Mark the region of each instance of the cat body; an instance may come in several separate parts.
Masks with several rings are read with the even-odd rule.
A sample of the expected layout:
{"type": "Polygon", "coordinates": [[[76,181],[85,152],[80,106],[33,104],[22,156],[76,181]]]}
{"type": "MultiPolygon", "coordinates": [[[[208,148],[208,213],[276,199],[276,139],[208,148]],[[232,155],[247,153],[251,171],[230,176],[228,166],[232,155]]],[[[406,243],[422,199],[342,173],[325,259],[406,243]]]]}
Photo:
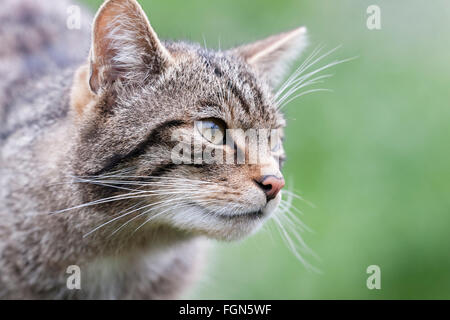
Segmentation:
{"type": "MultiPolygon", "coordinates": [[[[225,240],[241,239],[257,230],[278,205],[283,182],[278,162],[269,155],[263,165],[174,164],[170,155],[174,146],[173,133],[177,130],[190,137],[196,120],[215,125],[217,118],[229,128],[265,128],[282,131],[284,119],[273,103],[271,89],[286,65],[305,45],[304,29],[298,29],[228,51],[218,52],[185,42],[163,42],[159,40],[138,3],[133,0],[111,0],[104,3],[94,19],[90,53],[87,52],[90,38],[86,30],[64,30],[62,36],[45,36],[55,49],[64,47],[64,37],[76,48],[77,56],[56,53],[52,58],[46,46],[3,53],[0,73],[7,75],[0,80],[0,175],[0,298],[38,299],[163,299],[179,297],[200,275],[206,238],[225,240]],[[81,289],[70,289],[67,284],[69,267],[76,265],[81,271],[81,289]],[[40,68],[31,68],[29,61],[37,63],[40,68]]],[[[58,17],[64,17],[64,10],[53,9],[39,14],[60,10],[58,17]]],[[[84,12],[83,19],[91,20],[89,14],[84,12]]],[[[225,145],[216,147],[231,152],[225,145]]],[[[4,31],[0,39],[11,32],[4,31]]]]}

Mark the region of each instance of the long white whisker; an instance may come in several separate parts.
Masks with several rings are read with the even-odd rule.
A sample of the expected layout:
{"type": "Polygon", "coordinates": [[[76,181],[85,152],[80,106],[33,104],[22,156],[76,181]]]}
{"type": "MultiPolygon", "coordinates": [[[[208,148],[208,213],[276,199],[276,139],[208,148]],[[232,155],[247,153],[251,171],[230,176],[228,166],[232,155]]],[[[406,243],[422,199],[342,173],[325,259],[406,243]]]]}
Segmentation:
{"type": "Polygon", "coordinates": [[[283,103],[284,104],[280,106],[279,109],[281,109],[283,108],[292,101],[298,98],[307,94],[318,92],[334,92],[330,89],[326,89],[320,88],[322,89],[312,89],[301,93],[296,95],[288,100],[287,102],[283,103]]]}
{"type": "Polygon", "coordinates": [[[311,66],[312,65],[308,65],[311,60],[315,58],[315,57],[323,48],[323,46],[317,46],[313,51],[308,57],[291,75],[280,88],[277,92],[274,97],[275,99],[274,98],[275,102],[279,96],[287,89],[298,76],[302,74],[302,72],[311,66]]]}
{"type": "MultiPolygon", "coordinates": [[[[133,213],[149,207],[152,207],[161,204],[164,206],[170,205],[172,202],[181,200],[186,199],[183,197],[180,197],[172,199],[159,201],[154,203],[151,203],[137,209],[132,210],[118,216],[102,224],[85,234],[83,237],[86,237],[103,227],[111,223],[120,219],[133,213]]],[[[196,199],[200,197],[200,196],[194,197],[196,196],[193,196],[189,198],[192,199],[196,199]]]]}
{"type": "MultiPolygon", "coordinates": [[[[162,211],[153,216],[152,216],[147,219],[139,226],[133,231],[133,235],[135,233],[147,223],[152,220],[161,215],[164,213],[178,209],[185,207],[191,206],[190,202],[185,204],[180,205],[176,208],[172,208],[172,207],[162,211]]],[[[212,200],[208,201],[204,201],[204,203],[212,202],[212,200]]]]}
{"type": "MultiPolygon", "coordinates": [[[[96,205],[108,203],[116,201],[134,199],[138,198],[142,198],[152,196],[160,196],[178,194],[186,194],[186,190],[182,190],[174,189],[176,191],[166,191],[156,190],[142,191],[120,195],[110,197],[98,200],[68,208],[57,211],[52,212],[51,214],[61,213],[66,212],[72,210],[83,208],[96,205]]],[[[200,194],[201,194],[201,191],[196,191],[200,194]]]]}
{"type": "Polygon", "coordinates": [[[323,83],[325,81],[319,81],[325,79],[332,77],[332,74],[325,74],[327,75],[322,75],[307,81],[306,81],[310,76],[306,77],[302,77],[298,79],[293,83],[291,88],[284,94],[282,98],[281,98],[276,102],[281,105],[283,101],[290,96],[295,92],[304,87],[310,85],[319,83],[323,83]]]}
{"type": "Polygon", "coordinates": [[[279,220],[276,216],[277,215],[273,215],[274,220],[280,228],[281,232],[288,244],[291,249],[292,253],[303,263],[307,269],[308,269],[321,274],[320,270],[314,267],[305,260],[302,255],[298,252],[296,247],[289,235],[279,220]]]}

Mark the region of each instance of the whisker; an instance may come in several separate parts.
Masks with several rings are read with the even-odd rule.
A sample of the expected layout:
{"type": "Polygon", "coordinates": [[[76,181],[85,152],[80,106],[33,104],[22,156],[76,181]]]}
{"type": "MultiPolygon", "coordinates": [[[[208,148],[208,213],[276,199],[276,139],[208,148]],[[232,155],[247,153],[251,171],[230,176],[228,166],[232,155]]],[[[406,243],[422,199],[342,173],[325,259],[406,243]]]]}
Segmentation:
{"type": "MultiPolygon", "coordinates": [[[[68,208],[52,212],[49,214],[54,214],[66,212],[72,210],[88,207],[101,204],[110,203],[116,201],[126,200],[154,196],[162,196],[178,194],[186,194],[186,190],[179,190],[167,192],[168,191],[154,190],[148,191],[142,191],[109,197],[97,200],[83,204],[68,208]]],[[[200,194],[202,192],[196,191],[200,194]]]]}
{"type": "Polygon", "coordinates": [[[279,106],[279,109],[281,109],[285,107],[288,104],[294,100],[298,98],[307,94],[318,92],[322,92],[320,91],[327,92],[333,92],[333,90],[329,89],[313,89],[306,91],[296,95],[288,100],[287,102],[283,103],[283,105],[279,106]]]}
{"type": "Polygon", "coordinates": [[[316,89],[310,90],[297,94],[292,97],[299,89],[322,82],[321,80],[331,77],[333,75],[328,75],[320,76],[311,80],[307,80],[314,75],[322,71],[330,68],[342,63],[350,61],[357,57],[334,61],[305,74],[303,74],[304,72],[340,48],[342,46],[338,46],[316,58],[322,48],[316,49],[313,52],[289,78],[277,92],[274,97],[275,104],[277,105],[279,110],[294,100],[304,95],[315,92],[324,91],[332,91],[328,89],[316,89]]]}
{"type": "MultiPolygon", "coordinates": [[[[146,220],[139,226],[134,230],[132,234],[134,234],[141,228],[146,224],[157,217],[163,214],[164,213],[186,207],[191,206],[193,205],[189,203],[184,204],[186,205],[182,205],[175,208],[169,208],[163,211],[158,213],[155,215],[150,217],[146,220]]],[[[209,200],[210,203],[212,200],[209,200]]],[[[204,201],[207,202],[208,202],[208,201],[204,201]]]]}
{"type": "MultiPolygon", "coordinates": [[[[168,205],[172,205],[170,203],[164,202],[163,205],[160,206],[156,208],[151,208],[140,214],[130,219],[126,222],[123,224],[110,235],[111,236],[118,232],[121,229],[133,221],[142,216],[147,214],[153,210],[161,209],[162,208],[168,205]]],[[[175,210],[179,208],[176,204],[175,206],[169,208],[172,210],[175,210]]],[[[182,203],[186,202],[184,201],[180,202],[182,203]]],[[[189,199],[193,199],[192,197],[189,199]]],[[[154,218],[156,216],[155,214],[154,218]]],[[[179,200],[178,198],[177,200],[179,200]]]]}
{"type": "MultiPolygon", "coordinates": [[[[167,200],[167,199],[153,203],[151,203],[137,209],[132,210],[118,216],[98,226],[84,235],[83,237],[87,237],[88,236],[94,232],[111,223],[120,219],[133,213],[149,207],[155,206],[159,204],[161,204],[164,206],[170,205],[172,202],[182,200],[185,198],[183,197],[180,197],[172,199],[167,200]]],[[[190,199],[196,199],[200,197],[200,196],[195,197],[194,195],[194,197],[190,197],[190,199]]]]}
{"type": "Polygon", "coordinates": [[[325,74],[327,75],[322,75],[310,80],[306,81],[309,78],[304,78],[302,77],[298,79],[293,83],[291,88],[284,94],[282,98],[280,98],[277,102],[278,104],[282,104],[285,100],[295,92],[304,87],[307,86],[319,83],[325,82],[320,80],[330,78],[334,75],[330,74],[325,74]]]}
{"type": "Polygon", "coordinates": [[[309,61],[310,61],[315,58],[315,57],[323,48],[324,47],[319,45],[319,46],[314,49],[313,51],[304,61],[291,75],[283,84],[274,96],[275,100],[276,101],[279,96],[288,88],[295,79],[297,77],[305,70],[311,66],[309,65],[308,67],[309,61]]]}
{"type": "Polygon", "coordinates": [[[291,250],[291,251],[296,257],[308,270],[313,271],[317,273],[321,273],[320,270],[308,263],[298,251],[298,249],[295,245],[287,232],[280,221],[279,220],[276,215],[273,215],[273,219],[279,227],[279,229],[281,232],[282,238],[283,236],[291,250]]]}

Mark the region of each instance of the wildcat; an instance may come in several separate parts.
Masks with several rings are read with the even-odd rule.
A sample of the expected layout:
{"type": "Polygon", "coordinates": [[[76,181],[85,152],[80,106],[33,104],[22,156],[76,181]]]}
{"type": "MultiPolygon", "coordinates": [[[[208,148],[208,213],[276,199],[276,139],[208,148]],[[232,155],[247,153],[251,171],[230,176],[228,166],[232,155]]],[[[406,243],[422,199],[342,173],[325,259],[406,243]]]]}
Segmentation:
{"type": "MultiPolygon", "coordinates": [[[[194,135],[195,123],[223,134],[225,129],[243,129],[258,128],[276,130],[282,136],[285,121],[273,97],[273,90],[282,78],[288,66],[306,46],[306,28],[299,28],[225,51],[214,51],[189,42],[160,41],[139,4],[134,0],[106,0],[93,19],[91,37],[86,30],[68,31],[62,24],[58,32],[52,32],[50,27],[63,22],[65,10],[54,8],[54,2],[6,1],[9,17],[1,22],[5,26],[0,36],[5,48],[1,50],[0,109],[0,299],[163,299],[179,297],[201,275],[205,238],[228,241],[241,239],[255,232],[270,216],[279,204],[284,182],[279,166],[285,154],[279,138],[259,163],[193,164],[177,164],[172,161],[173,132],[180,132],[187,138],[232,155],[246,147],[238,144],[233,148],[201,131],[194,135]],[[72,265],[80,266],[81,289],[68,290],[66,269],[72,265]],[[37,44],[28,42],[18,45],[19,39],[28,29],[37,44]],[[46,15],[53,24],[49,26],[41,23],[46,15]]],[[[58,7],[71,4],[58,1],[58,7]]],[[[83,12],[84,20],[90,14],[83,12]]]]}

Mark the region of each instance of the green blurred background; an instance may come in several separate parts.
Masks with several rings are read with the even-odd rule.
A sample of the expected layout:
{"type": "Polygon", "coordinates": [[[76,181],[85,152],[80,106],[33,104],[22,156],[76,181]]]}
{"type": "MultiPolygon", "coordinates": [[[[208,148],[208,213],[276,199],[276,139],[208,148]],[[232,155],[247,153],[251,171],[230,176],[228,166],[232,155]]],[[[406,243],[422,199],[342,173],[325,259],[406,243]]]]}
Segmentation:
{"type": "MultiPolygon", "coordinates": [[[[198,286],[185,298],[231,299],[377,299],[450,298],[450,52],[450,1],[423,1],[300,0],[282,1],[261,0],[245,1],[173,0],[169,1],[140,0],[161,39],[186,39],[208,44],[211,48],[226,48],[301,25],[308,26],[311,44],[303,59],[319,44],[325,44],[328,50],[342,43],[343,47],[321,65],[334,59],[358,56],[356,60],[332,68],[334,76],[323,85],[334,92],[306,95],[285,108],[288,121],[286,145],[288,160],[284,173],[296,191],[317,207],[313,208],[300,201],[293,204],[304,212],[300,219],[315,232],[302,234],[305,240],[322,260],[307,257],[309,262],[321,269],[322,275],[308,271],[287,248],[275,227],[270,225],[246,241],[230,244],[214,244],[206,274],[198,286]],[[371,31],[366,28],[366,8],[375,3],[381,8],[381,30],[371,31]],[[366,267],[377,264],[381,269],[381,290],[368,290],[366,286],[366,267]]],[[[94,9],[102,2],[86,0],[94,9]]]]}

